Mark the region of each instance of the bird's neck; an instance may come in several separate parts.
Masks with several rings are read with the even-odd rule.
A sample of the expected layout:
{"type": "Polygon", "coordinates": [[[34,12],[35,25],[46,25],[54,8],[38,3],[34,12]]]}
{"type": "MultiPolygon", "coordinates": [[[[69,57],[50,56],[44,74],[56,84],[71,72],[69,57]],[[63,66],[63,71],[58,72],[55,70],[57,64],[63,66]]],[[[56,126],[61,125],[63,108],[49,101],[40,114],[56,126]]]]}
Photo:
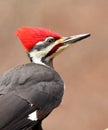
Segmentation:
{"type": "Polygon", "coordinates": [[[43,65],[49,67],[53,68],[53,60],[50,60],[43,57],[41,57],[37,55],[31,54],[33,53],[28,53],[28,56],[31,62],[34,63],[43,65]]]}

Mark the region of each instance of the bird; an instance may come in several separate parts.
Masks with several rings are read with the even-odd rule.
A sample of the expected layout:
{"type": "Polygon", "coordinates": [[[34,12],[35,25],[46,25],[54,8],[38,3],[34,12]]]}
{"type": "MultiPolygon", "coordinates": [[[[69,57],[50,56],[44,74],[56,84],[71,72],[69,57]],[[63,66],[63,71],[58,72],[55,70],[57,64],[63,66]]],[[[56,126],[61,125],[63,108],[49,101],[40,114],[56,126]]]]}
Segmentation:
{"type": "Polygon", "coordinates": [[[54,68],[53,63],[53,59],[60,53],[65,49],[75,43],[90,36],[90,33],[81,34],[67,37],[62,36],[59,34],[49,29],[39,27],[35,27],[23,26],[18,29],[15,33],[16,35],[20,40],[24,49],[26,52],[30,61],[30,62],[25,64],[14,66],[16,67],[11,68],[2,74],[1,73],[0,80],[0,130],[43,130],[42,125],[42,121],[57,107],[61,104],[64,93],[64,82],[60,75],[58,73],[54,68]]]}

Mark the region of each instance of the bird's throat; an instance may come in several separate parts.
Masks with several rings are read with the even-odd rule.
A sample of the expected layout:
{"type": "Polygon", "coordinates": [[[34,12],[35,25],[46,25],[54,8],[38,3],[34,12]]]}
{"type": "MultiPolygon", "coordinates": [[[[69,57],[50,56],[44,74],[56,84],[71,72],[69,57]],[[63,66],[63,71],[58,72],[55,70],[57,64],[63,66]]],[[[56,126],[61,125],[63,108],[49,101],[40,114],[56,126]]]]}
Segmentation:
{"type": "Polygon", "coordinates": [[[43,65],[49,67],[53,68],[53,59],[50,59],[46,57],[43,57],[32,52],[27,54],[29,55],[28,56],[31,62],[34,63],[43,65]]]}

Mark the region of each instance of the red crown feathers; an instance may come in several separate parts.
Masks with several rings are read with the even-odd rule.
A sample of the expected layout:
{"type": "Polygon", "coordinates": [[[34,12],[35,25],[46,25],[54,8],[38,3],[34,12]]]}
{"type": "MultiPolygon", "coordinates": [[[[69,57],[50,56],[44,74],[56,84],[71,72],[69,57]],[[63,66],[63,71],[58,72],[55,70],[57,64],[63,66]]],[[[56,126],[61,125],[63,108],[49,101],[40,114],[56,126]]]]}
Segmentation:
{"type": "Polygon", "coordinates": [[[37,45],[35,44],[41,41],[44,41],[46,37],[55,37],[53,38],[58,39],[62,37],[58,34],[48,29],[41,28],[37,27],[34,28],[30,27],[23,27],[21,28],[16,31],[16,35],[18,36],[26,50],[29,51],[35,46],[33,45],[37,45]]]}

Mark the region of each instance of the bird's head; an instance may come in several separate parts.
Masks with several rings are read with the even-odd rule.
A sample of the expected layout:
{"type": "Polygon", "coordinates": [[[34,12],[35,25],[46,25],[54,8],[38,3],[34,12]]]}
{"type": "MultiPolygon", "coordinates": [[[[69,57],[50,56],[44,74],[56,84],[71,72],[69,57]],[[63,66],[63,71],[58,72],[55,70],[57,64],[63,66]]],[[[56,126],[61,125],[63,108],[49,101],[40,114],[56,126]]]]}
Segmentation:
{"type": "Polygon", "coordinates": [[[16,35],[18,36],[27,52],[29,57],[30,58],[32,62],[45,65],[52,66],[52,62],[54,57],[57,55],[63,50],[74,43],[90,36],[90,34],[89,33],[85,34],[75,35],[76,36],[63,37],[60,35],[48,29],[41,28],[37,27],[31,28],[33,27],[23,27],[16,31],[16,35]]]}

